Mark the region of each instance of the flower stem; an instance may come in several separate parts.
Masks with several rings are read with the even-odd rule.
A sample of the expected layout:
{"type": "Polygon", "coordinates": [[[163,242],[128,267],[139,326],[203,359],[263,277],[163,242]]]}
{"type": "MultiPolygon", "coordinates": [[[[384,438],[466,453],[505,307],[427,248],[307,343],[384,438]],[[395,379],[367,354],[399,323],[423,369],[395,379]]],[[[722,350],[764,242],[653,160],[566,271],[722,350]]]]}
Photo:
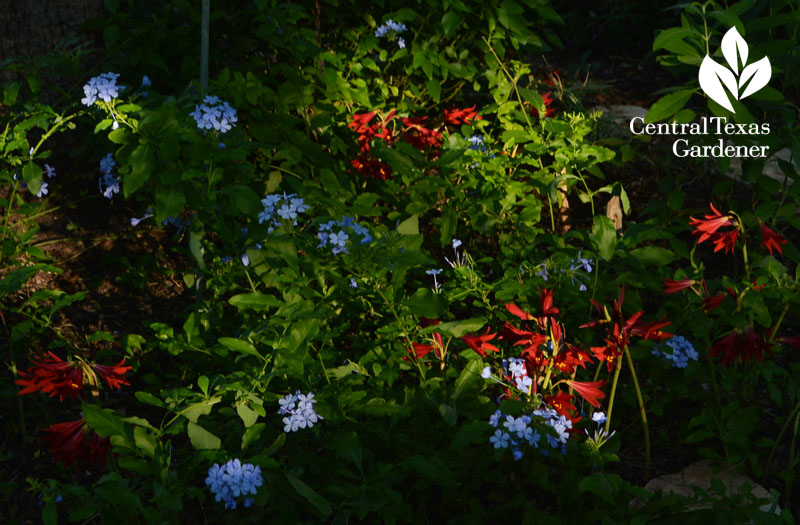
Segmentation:
{"type": "Polygon", "coordinates": [[[645,482],[649,480],[650,468],[650,457],[651,453],[650,448],[649,432],[645,408],[632,357],[628,347],[625,348],[625,353],[632,376],[634,386],[637,397],[638,404],[643,427],[645,442],[645,452],[646,456],[645,461],[645,482]]]}
{"type": "Polygon", "coordinates": [[[611,419],[615,398],[616,391],[618,380],[622,365],[621,356],[617,356],[615,367],[614,375],[612,381],[612,386],[609,399],[607,418],[605,425],[605,432],[607,435],[610,430],[611,419]]]}

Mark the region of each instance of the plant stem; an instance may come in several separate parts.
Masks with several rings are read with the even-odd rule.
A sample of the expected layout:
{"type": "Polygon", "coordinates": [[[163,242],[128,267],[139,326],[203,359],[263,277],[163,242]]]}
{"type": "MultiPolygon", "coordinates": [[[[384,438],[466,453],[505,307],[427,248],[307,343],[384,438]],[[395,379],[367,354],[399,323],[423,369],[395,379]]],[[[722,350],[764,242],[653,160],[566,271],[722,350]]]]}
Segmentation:
{"type": "Polygon", "coordinates": [[[615,398],[616,390],[618,382],[619,375],[621,370],[622,364],[621,356],[617,356],[615,366],[614,376],[612,380],[612,388],[610,394],[608,409],[607,418],[605,425],[605,432],[607,435],[610,429],[611,419],[615,398]]]}
{"type": "Polygon", "coordinates": [[[645,408],[643,399],[635,370],[634,363],[628,348],[626,346],[625,353],[632,376],[634,386],[637,397],[638,404],[643,427],[645,442],[645,452],[646,456],[645,461],[645,482],[649,481],[650,467],[650,457],[651,453],[650,448],[649,432],[645,408]]]}

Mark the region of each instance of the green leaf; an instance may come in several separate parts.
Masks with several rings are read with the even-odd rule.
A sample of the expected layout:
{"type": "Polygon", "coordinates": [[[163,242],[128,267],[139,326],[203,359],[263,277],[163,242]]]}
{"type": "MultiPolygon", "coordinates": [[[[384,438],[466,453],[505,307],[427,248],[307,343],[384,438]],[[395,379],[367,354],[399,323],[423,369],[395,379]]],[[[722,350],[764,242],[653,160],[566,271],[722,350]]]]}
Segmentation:
{"type": "Polygon", "coordinates": [[[451,10],[444,14],[441,21],[444,31],[445,37],[450,38],[454,35],[459,26],[461,22],[461,16],[455,11],[451,10]]]}
{"type": "Polygon", "coordinates": [[[426,84],[427,89],[433,100],[437,103],[440,101],[441,93],[441,82],[435,78],[429,80],[426,84]]]}
{"type": "Polygon", "coordinates": [[[258,311],[263,311],[273,307],[277,307],[281,305],[281,301],[277,297],[259,292],[253,292],[251,293],[241,294],[231,297],[228,302],[233,306],[237,307],[240,311],[246,309],[252,309],[258,311]]]}
{"type": "Polygon", "coordinates": [[[190,421],[187,426],[187,431],[192,445],[198,450],[209,449],[215,450],[220,448],[221,444],[221,440],[213,434],[197,424],[190,421]]]}
{"type": "Polygon", "coordinates": [[[439,411],[445,423],[451,426],[455,426],[457,422],[457,410],[453,407],[447,404],[443,403],[439,405],[439,411]]]}
{"type": "Polygon", "coordinates": [[[616,233],[613,222],[607,217],[603,215],[598,215],[594,217],[591,239],[596,251],[601,258],[608,261],[613,257],[617,242],[616,233]]]}
{"type": "Polygon", "coordinates": [[[156,223],[161,224],[164,219],[168,217],[176,217],[184,207],[185,203],[185,197],[181,185],[159,185],[156,190],[155,200],[156,204],[156,223]]]}
{"type": "Polygon", "coordinates": [[[246,404],[242,404],[236,407],[237,413],[243,421],[245,428],[249,428],[255,424],[258,418],[258,414],[247,406],[246,404]]]}
{"type": "Polygon", "coordinates": [[[323,515],[327,517],[332,514],[332,508],[330,503],[325,498],[321,496],[310,487],[298,478],[288,474],[286,476],[289,482],[299,495],[305,498],[310,503],[323,515]]]}
{"type": "Polygon", "coordinates": [[[230,337],[222,337],[217,340],[218,342],[230,350],[263,359],[261,355],[250,342],[230,337]]]}
{"type": "Polygon", "coordinates": [[[42,185],[42,169],[37,164],[30,160],[23,168],[22,171],[23,178],[28,187],[29,191],[34,195],[38,194],[42,185]]]}
{"type": "Polygon", "coordinates": [[[434,319],[438,317],[447,310],[448,306],[446,300],[439,294],[434,294],[429,288],[419,288],[416,293],[404,301],[404,305],[416,316],[434,319]]]}
{"type": "Polygon", "coordinates": [[[260,205],[260,199],[254,190],[247,186],[238,184],[234,184],[226,187],[220,192],[230,200],[238,213],[245,215],[250,216],[255,216],[263,209],[260,205]]]}
{"type": "Polygon", "coordinates": [[[250,446],[254,442],[258,441],[266,427],[266,423],[257,423],[247,428],[243,434],[242,439],[241,448],[243,451],[250,446]]]}
{"type": "Polygon", "coordinates": [[[100,437],[109,437],[114,435],[127,436],[127,429],[125,424],[121,417],[111,410],[104,409],[92,403],[82,403],[82,410],[87,423],[100,437]]]}
{"type": "Polygon", "coordinates": [[[128,197],[144,185],[148,181],[155,166],[155,157],[153,149],[149,144],[140,144],[131,152],[128,162],[131,168],[131,172],[125,176],[123,181],[125,198],[128,197]]]}
{"type": "Polygon", "coordinates": [[[204,251],[202,243],[203,232],[191,230],[189,236],[189,242],[190,252],[197,263],[200,269],[205,269],[204,256],[204,251]]]}
{"type": "Polygon", "coordinates": [[[481,359],[472,359],[467,365],[456,380],[452,398],[455,402],[466,392],[473,390],[475,386],[480,384],[484,380],[481,376],[481,372],[485,364],[481,359]]]}
{"type": "Polygon", "coordinates": [[[663,48],[669,50],[674,51],[674,50],[672,45],[678,42],[683,42],[683,39],[689,36],[697,34],[695,31],[679,27],[671,28],[662,31],[658,34],[653,43],[653,52],[663,48]]]}
{"type": "Polygon", "coordinates": [[[400,235],[415,235],[419,234],[419,226],[418,215],[415,214],[410,217],[402,222],[397,226],[397,230],[400,235]]]}
{"type": "Polygon", "coordinates": [[[213,406],[221,401],[221,397],[214,397],[191,405],[181,411],[182,416],[183,415],[192,422],[196,423],[198,419],[201,415],[208,415],[211,411],[213,406]]]}
{"type": "Polygon", "coordinates": [[[138,391],[134,394],[137,399],[143,403],[163,408],[166,406],[163,401],[152,394],[144,391],[138,391]]]}
{"type": "Polygon", "coordinates": [[[661,266],[666,265],[676,260],[679,256],[673,251],[665,248],[653,246],[645,246],[647,247],[638,248],[630,251],[630,254],[640,262],[644,266],[661,266]]]}
{"type": "Polygon", "coordinates": [[[657,122],[672,116],[684,107],[695,91],[691,89],[685,89],[664,96],[654,103],[649,110],[645,118],[645,123],[657,122]]]}
{"type": "Polygon", "coordinates": [[[425,332],[431,332],[436,331],[448,336],[458,338],[468,334],[476,332],[482,328],[486,323],[486,318],[471,318],[465,320],[449,322],[429,327],[425,332]]]}
{"type": "Polygon", "coordinates": [[[208,395],[209,380],[207,376],[203,375],[202,375],[198,378],[197,382],[199,387],[204,394],[204,395],[208,395]]]}

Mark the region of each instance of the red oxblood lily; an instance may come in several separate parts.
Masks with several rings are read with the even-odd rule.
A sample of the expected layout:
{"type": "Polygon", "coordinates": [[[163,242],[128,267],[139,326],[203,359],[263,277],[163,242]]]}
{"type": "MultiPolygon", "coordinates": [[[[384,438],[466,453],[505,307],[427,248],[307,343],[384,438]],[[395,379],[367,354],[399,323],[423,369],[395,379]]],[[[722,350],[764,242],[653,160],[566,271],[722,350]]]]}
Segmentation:
{"type": "Polygon", "coordinates": [[[663,279],[664,287],[664,294],[672,294],[690,287],[697,283],[695,281],[690,279],[678,280],[667,279],[663,279]]]}
{"type": "Polygon", "coordinates": [[[120,389],[122,385],[127,385],[131,384],[122,376],[133,368],[130,366],[122,366],[126,363],[124,358],[116,365],[108,366],[96,364],[97,363],[91,365],[94,370],[108,385],[112,389],[120,389]]]}
{"type": "Polygon", "coordinates": [[[55,424],[42,430],[48,434],[42,438],[50,444],[50,451],[56,460],[68,467],[84,460],[91,465],[98,464],[104,467],[109,446],[108,438],[102,438],[93,432],[87,437],[89,430],[84,418],[74,421],[55,424]]]}
{"type": "Polygon", "coordinates": [[[447,124],[457,125],[466,124],[470,124],[472,119],[481,120],[481,116],[477,114],[476,107],[474,104],[471,108],[458,109],[454,108],[453,109],[444,111],[444,122],[447,124]]]}
{"type": "Polygon", "coordinates": [[[58,396],[60,401],[64,401],[68,397],[75,400],[83,390],[83,368],[79,362],[69,361],[63,361],[50,351],[41,360],[31,359],[35,366],[29,368],[24,371],[18,371],[21,378],[15,381],[16,384],[24,387],[17,395],[23,395],[39,391],[53,397],[58,396]]]}
{"type": "Polygon", "coordinates": [[[796,335],[791,337],[784,337],[780,339],[781,342],[796,349],[800,349],[800,335],[796,335]]]}
{"type": "MultiPolygon", "coordinates": [[[[552,118],[555,114],[555,109],[551,108],[552,103],[553,104],[554,100],[551,95],[552,92],[548,92],[541,95],[545,108],[545,118],[552,118]]],[[[537,108],[533,106],[532,113],[539,119],[539,113],[537,108]]]]}
{"type": "Polygon", "coordinates": [[[412,343],[412,348],[408,349],[409,353],[414,357],[418,359],[422,358],[432,351],[437,358],[441,359],[443,354],[443,342],[440,334],[435,333],[433,334],[434,344],[425,345],[417,343],[412,343]]]}
{"type": "Polygon", "coordinates": [[[559,390],[555,395],[548,396],[544,396],[546,404],[554,409],[559,414],[573,420],[573,423],[577,423],[581,418],[578,417],[574,419],[572,415],[577,411],[577,407],[572,402],[573,396],[568,393],[559,390]]]}
{"type": "Polygon", "coordinates": [[[548,73],[544,81],[545,84],[551,86],[555,86],[557,81],[561,83],[561,72],[559,69],[555,69],[548,73]]]}
{"type": "Polygon", "coordinates": [[[708,296],[701,300],[701,305],[705,313],[711,312],[719,306],[726,296],[726,294],[719,294],[712,296],[708,296]]]}
{"type": "Polygon", "coordinates": [[[600,404],[598,400],[604,398],[605,394],[600,389],[605,383],[604,381],[586,382],[582,382],[567,380],[566,382],[568,386],[577,392],[588,402],[596,408],[600,408],[600,404]]]}
{"type": "Polygon", "coordinates": [[[523,320],[533,320],[535,317],[521,309],[516,305],[512,303],[509,303],[504,306],[508,312],[518,317],[523,320]]]}
{"type": "Polygon", "coordinates": [[[722,364],[726,365],[738,359],[742,363],[751,361],[755,357],[758,361],[762,361],[762,352],[766,352],[772,356],[771,350],[773,343],[757,335],[752,328],[748,328],[742,334],[737,330],[733,330],[727,335],[718,340],[712,347],[709,353],[709,358],[716,357],[722,354],[722,364]]]}
{"type": "Polygon", "coordinates": [[[485,358],[487,351],[497,352],[501,351],[497,347],[487,342],[496,337],[497,333],[489,333],[489,329],[487,328],[486,334],[478,336],[476,335],[466,335],[461,337],[462,342],[463,341],[483,358],[485,358]]]}
{"type": "Polygon", "coordinates": [[[762,222],[760,223],[762,236],[762,243],[772,256],[773,248],[782,254],[782,250],[781,245],[788,243],[783,237],[769,228],[762,222]]]}
{"type": "Polygon", "coordinates": [[[424,152],[431,148],[435,149],[441,147],[442,141],[442,133],[438,131],[426,128],[422,124],[428,117],[419,117],[417,118],[403,118],[402,121],[405,126],[407,126],[407,130],[403,133],[402,138],[411,145],[424,152]]]}
{"type": "Polygon", "coordinates": [[[625,289],[623,285],[617,298],[613,303],[613,309],[611,313],[596,301],[591,299],[593,305],[605,318],[579,326],[582,328],[591,327],[601,324],[609,324],[605,341],[607,345],[600,347],[594,347],[590,349],[598,360],[605,360],[609,371],[613,370],[615,360],[623,354],[632,336],[640,337],[646,340],[650,339],[661,340],[672,337],[673,335],[659,330],[671,323],[661,320],[648,323],[640,323],[641,318],[644,314],[643,310],[638,311],[626,320],[622,311],[625,289]]]}
{"type": "Polygon", "coordinates": [[[390,167],[386,164],[377,160],[369,158],[364,155],[359,155],[357,158],[350,161],[353,168],[360,174],[368,176],[374,179],[386,180],[392,178],[392,172],[390,167]]]}
{"type": "Polygon", "coordinates": [[[553,306],[554,301],[553,296],[553,289],[543,289],[539,288],[538,290],[541,307],[541,312],[537,320],[540,329],[544,329],[547,325],[550,318],[557,316],[560,313],[558,309],[553,306]]]}
{"type": "Polygon", "coordinates": [[[726,254],[733,253],[736,241],[739,234],[739,229],[726,232],[718,232],[712,239],[715,245],[714,253],[724,249],[726,254]]]}
{"type": "Polygon", "coordinates": [[[689,224],[696,228],[691,234],[699,237],[698,244],[713,237],[719,228],[734,224],[732,215],[723,215],[710,203],[712,214],[706,214],[704,219],[697,219],[691,216],[689,224]]]}
{"type": "Polygon", "coordinates": [[[585,363],[592,361],[589,354],[584,350],[570,344],[562,345],[560,351],[554,357],[554,365],[558,370],[567,375],[572,375],[578,366],[586,369],[585,363]]]}
{"type": "Polygon", "coordinates": [[[368,124],[377,113],[377,111],[373,111],[366,113],[358,114],[354,114],[351,123],[347,125],[357,133],[360,134],[366,133],[369,128],[368,124]]]}

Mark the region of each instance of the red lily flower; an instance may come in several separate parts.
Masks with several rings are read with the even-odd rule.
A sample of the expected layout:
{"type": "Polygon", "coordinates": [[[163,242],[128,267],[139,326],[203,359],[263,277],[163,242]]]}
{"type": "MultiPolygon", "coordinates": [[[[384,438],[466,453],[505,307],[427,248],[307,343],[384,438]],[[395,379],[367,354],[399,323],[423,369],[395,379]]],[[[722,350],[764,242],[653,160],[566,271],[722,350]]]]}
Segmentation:
{"type": "Polygon", "coordinates": [[[497,333],[490,334],[488,327],[485,335],[476,336],[478,335],[466,335],[460,338],[463,341],[483,358],[485,358],[487,351],[497,352],[501,351],[497,347],[487,342],[497,337],[497,333]]]}
{"type": "Polygon", "coordinates": [[[788,243],[783,237],[769,228],[762,222],[760,223],[762,236],[762,243],[772,256],[774,248],[777,251],[782,254],[782,250],[781,245],[788,243]]]}
{"type": "Polygon", "coordinates": [[[709,313],[719,306],[726,296],[726,294],[717,294],[717,295],[705,297],[701,302],[701,305],[705,313],[709,313]]]}
{"type": "Polygon", "coordinates": [[[726,254],[733,253],[736,241],[739,234],[739,229],[726,232],[718,232],[712,239],[715,245],[714,253],[724,248],[726,254]]]}
{"type": "Polygon", "coordinates": [[[599,389],[606,383],[604,381],[588,382],[581,382],[569,380],[565,382],[588,402],[597,408],[600,408],[600,404],[598,400],[607,396],[599,389]]]}
{"type": "MultiPolygon", "coordinates": [[[[552,92],[548,92],[541,95],[545,108],[545,118],[552,118],[555,114],[555,109],[550,108],[554,101],[553,97],[551,95],[552,92]]],[[[533,106],[532,111],[533,115],[539,118],[539,113],[537,108],[533,106]]]]}
{"type": "Polygon", "coordinates": [[[391,167],[384,163],[375,159],[370,158],[364,155],[360,155],[355,159],[351,160],[350,163],[357,173],[376,179],[384,180],[392,178],[392,172],[391,167]]]}
{"type": "Polygon", "coordinates": [[[447,124],[457,125],[466,124],[471,124],[472,119],[481,120],[481,116],[477,114],[476,107],[474,104],[471,108],[444,110],[444,122],[447,124]]]}
{"type": "Polygon", "coordinates": [[[664,294],[672,294],[690,287],[697,283],[695,281],[690,279],[678,280],[667,279],[663,279],[664,285],[664,294]]]}
{"type": "Polygon", "coordinates": [[[366,113],[358,114],[354,114],[352,118],[352,122],[347,125],[357,133],[360,134],[366,133],[369,128],[368,124],[374,117],[377,113],[377,111],[373,111],[366,113]]]}
{"type": "Polygon", "coordinates": [[[432,336],[433,340],[433,344],[429,344],[425,345],[417,343],[412,343],[412,348],[407,349],[410,354],[417,359],[419,359],[425,356],[432,351],[438,359],[442,359],[443,351],[444,347],[441,334],[437,333],[433,333],[432,336]]]}
{"type": "Polygon", "coordinates": [[[403,118],[402,121],[407,128],[402,138],[411,145],[424,152],[431,148],[437,148],[441,147],[442,141],[442,133],[438,131],[427,128],[422,125],[428,117],[420,117],[416,118],[403,118]]]}
{"type": "Polygon", "coordinates": [[[716,357],[722,354],[722,364],[725,365],[737,360],[743,363],[751,361],[754,357],[759,361],[763,361],[762,352],[766,352],[770,355],[772,355],[771,349],[774,344],[757,335],[752,328],[749,328],[742,333],[734,330],[716,342],[709,351],[709,358],[716,357]]]}
{"type": "Polygon", "coordinates": [[[800,335],[796,335],[791,337],[784,337],[780,339],[781,342],[796,349],[800,349],[800,335]]]}
{"type": "Polygon", "coordinates": [[[553,306],[554,301],[552,289],[543,289],[539,288],[538,290],[541,307],[541,312],[537,321],[541,330],[547,325],[550,318],[557,316],[560,313],[558,309],[553,306]]]}
{"type": "Polygon", "coordinates": [[[101,365],[94,363],[92,367],[108,385],[112,389],[120,389],[122,385],[127,385],[131,384],[122,376],[133,368],[130,366],[122,366],[126,363],[124,358],[117,365],[109,366],[101,365]]]}
{"type": "Polygon", "coordinates": [[[584,349],[568,344],[561,347],[561,349],[554,357],[554,366],[560,371],[566,375],[571,375],[576,369],[579,366],[585,369],[585,363],[592,361],[589,355],[584,349]]]}
{"type": "MultiPolygon", "coordinates": [[[[554,409],[559,414],[571,419],[573,414],[577,411],[577,407],[572,402],[573,396],[560,390],[554,395],[544,397],[546,404],[554,409]]],[[[573,422],[577,422],[580,418],[573,420],[573,422]]]]}
{"type": "Polygon", "coordinates": [[[607,308],[603,307],[596,301],[592,299],[592,305],[606,318],[581,325],[581,328],[591,327],[601,324],[611,324],[614,328],[608,328],[605,340],[607,346],[599,347],[594,347],[590,349],[599,360],[605,360],[609,371],[613,370],[615,360],[623,354],[633,335],[645,339],[663,340],[673,336],[669,333],[659,330],[671,323],[661,320],[648,323],[640,323],[640,319],[644,315],[644,311],[640,310],[625,320],[622,310],[624,299],[624,285],[618,297],[613,303],[613,309],[610,314],[607,308]]]}
{"type": "Polygon", "coordinates": [[[509,303],[504,306],[508,312],[518,317],[523,320],[533,320],[534,316],[524,311],[514,304],[513,303],[509,303]]]}
{"type": "Polygon", "coordinates": [[[56,460],[68,467],[85,460],[91,465],[97,464],[105,466],[109,442],[108,438],[102,438],[93,432],[87,437],[89,429],[84,418],[75,421],[58,423],[43,429],[47,434],[43,439],[50,444],[50,451],[56,460]]]}
{"type": "Polygon", "coordinates": [[[32,359],[34,366],[18,372],[21,378],[14,382],[24,388],[17,395],[23,395],[39,391],[53,397],[58,396],[60,401],[64,401],[68,397],[74,401],[83,390],[83,369],[80,363],[71,361],[63,361],[52,352],[48,352],[42,360],[32,359]]]}
{"type": "Polygon", "coordinates": [[[723,215],[710,203],[712,214],[706,214],[704,219],[697,219],[691,216],[689,224],[696,228],[691,234],[700,237],[697,243],[701,243],[708,239],[712,238],[719,228],[733,224],[733,218],[729,215],[723,215]]]}

